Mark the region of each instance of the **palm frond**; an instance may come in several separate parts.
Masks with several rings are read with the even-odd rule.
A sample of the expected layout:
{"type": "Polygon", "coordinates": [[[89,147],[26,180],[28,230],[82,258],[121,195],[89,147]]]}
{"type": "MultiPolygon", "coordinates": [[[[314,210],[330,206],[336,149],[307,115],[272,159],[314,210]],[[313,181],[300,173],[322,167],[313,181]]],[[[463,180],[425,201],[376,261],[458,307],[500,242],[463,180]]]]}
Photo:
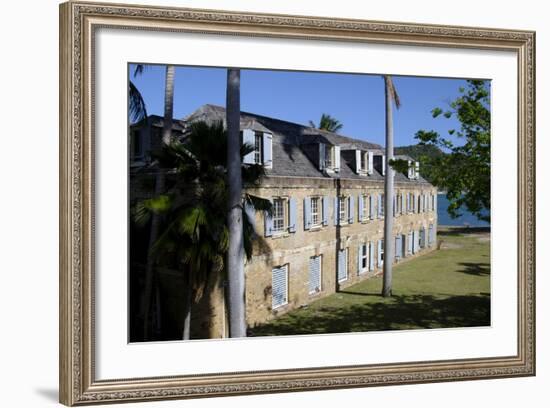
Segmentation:
{"type": "Polygon", "coordinates": [[[136,123],[144,119],[148,116],[145,102],[140,92],[133,82],[129,80],[129,96],[128,94],[129,113],[130,123],[136,123]]]}

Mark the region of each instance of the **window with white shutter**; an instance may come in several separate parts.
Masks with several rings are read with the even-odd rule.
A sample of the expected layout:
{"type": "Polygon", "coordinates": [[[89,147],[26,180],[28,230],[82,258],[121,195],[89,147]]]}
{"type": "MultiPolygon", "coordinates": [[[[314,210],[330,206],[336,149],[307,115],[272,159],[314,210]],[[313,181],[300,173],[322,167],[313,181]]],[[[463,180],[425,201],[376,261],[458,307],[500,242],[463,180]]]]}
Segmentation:
{"type": "Polygon", "coordinates": [[[287,218],[287,211],[286,206],[287,208],[286,200],[282,198],[277,198],[273,200],[272,213],[272,229],[273,233],[281,233],[286,230],[287,218]]]}
{"type": "Polygon", "coordinates": [[[282,306],[288,304],[288,264],[278,267],[272,269],[272,308],[274,309],[282,306]]]}
{"type": "Polygon", "coordinates": [[[320,197],[312,197],[311,200],[311,227],[317,227],[321,226],[322,218],[322,201],[320,197]]]}
{"type": "Polygon", "coordinates": [[[309,264],[309,294],[313,294],[317,293],[321,291],[321,281],[322,255],[310,257],[309,264]]]}
{"type": "Polygon", "coordinates": [[[368,244],[364,243],[359,245],[358,252],[358,274],[362,274],[368,271],[369,269],[369,265],[368,252],[369,249],[368,244]]]}
{"type": "Polygon", "coordinates": [[[344,281],[348,279],[348,249],[347,248],[339,250],[338,255],[338,282],[340,282],[344,281]]]}
{"type": "Polygon", "coordinates": [[[348,202],[347,197],[343,196],[339,196],[341,197],[338,197],[338,217],[339,223],[340,225],[344,224],[348,222],[348,202]]]}

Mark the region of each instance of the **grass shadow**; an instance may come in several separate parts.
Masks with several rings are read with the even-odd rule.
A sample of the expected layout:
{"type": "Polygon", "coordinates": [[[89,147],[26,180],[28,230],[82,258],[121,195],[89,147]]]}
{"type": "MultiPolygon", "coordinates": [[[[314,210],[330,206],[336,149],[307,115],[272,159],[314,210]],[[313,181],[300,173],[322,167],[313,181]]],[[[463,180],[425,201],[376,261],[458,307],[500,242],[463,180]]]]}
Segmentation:
{"type": "Polygon", "coordinates": [[[486,233],[490,233],[490,227],[442,227],[437,233],[438,237],[453,236],[457,236],[465,234],[486,233]]]}
{"type": "Polygon", "coordinates": [[[249,329],[249,336],[266,336],[312,334],[359,332],[414,329],[477,327],[490,325],[490,296],[482,294],[467,296],[452,296],[444,298],[440,298],[430,295],[407,295],[397,296],[374,303],[356,304],[346,307],[324,307],[320,309],[310,309],[305,313],[298,313],[292,312],[268,323],[249,329]]]}
{"type": "Polygon", "coordinates": [[[462,262],[457,265],[464,266],[464,269],[458,271],[464,273],[471,275],[478,276],[486,276],[490,275],[490,263],[476,263],[466,262],[462,262]]]}

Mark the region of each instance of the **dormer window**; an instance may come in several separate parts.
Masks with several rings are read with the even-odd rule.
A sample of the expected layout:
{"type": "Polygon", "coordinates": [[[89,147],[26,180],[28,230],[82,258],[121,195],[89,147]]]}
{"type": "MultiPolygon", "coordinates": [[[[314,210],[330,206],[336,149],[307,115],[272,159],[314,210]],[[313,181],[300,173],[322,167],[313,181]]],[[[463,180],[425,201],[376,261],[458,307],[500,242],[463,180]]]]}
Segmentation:
{"type": "Polygon", "coordinates": [[[260,132],[255,132],[254,153],[254,163],[257,164],[261,164],[263,163],[262,156],[262,144],[263,134],[260,132]]]}
{"type": "Polygon", "coordinates": [[[385,155],[381,154],[379,154],[374,156],[374,167],[381,175],[385,175],[386,159],[385,155]]]}
{"type": "Polygon", "coordinates": [[[408,160],[408,178],[411,179],[418,179],[420,174],[419,173],[419,162],[417,161],[413,162],[410,160],[408,160]]]}
{"type": "Polygon", "coordinates": [[[251,129],[245,129],[241,132],[243,144],[247,144],[253,148],[253,151],[244,156],[243,163],[248,164],[257,164],[262,165],[266,168],[272,168],[272,134],[260,131],[255,131],[251,129]]]}
{"type": "Polygon", "coordinates": [[[319,166],[320,170],[324,170],[330,172],[339,172],[340,168],[340,146],[335,146],[324,143],[319,143],[319,166]]]}
{"type": "Polygon", "coordinates": [[[135,130],[131,132],[131,145],[132,159],[135,160],[141,159],[143,155],[143,147],[142,140],[141,136],[139,132],[135,130]]]}
{"type": "Polygon", "coordinates": [[[328,146],[328,144],[325,148],[324,165],[325,168],[329,168],[329,169],[333,168],[334,158],[334,150],[333,146],[328,146]]]}
{"type": "Polygon", "coordinates": [[[367,152],[359,150],[355,150],[355,161],[356,173],[360,175],[368,175],[372,174],[373,170],[373,152],[367,152]]]}

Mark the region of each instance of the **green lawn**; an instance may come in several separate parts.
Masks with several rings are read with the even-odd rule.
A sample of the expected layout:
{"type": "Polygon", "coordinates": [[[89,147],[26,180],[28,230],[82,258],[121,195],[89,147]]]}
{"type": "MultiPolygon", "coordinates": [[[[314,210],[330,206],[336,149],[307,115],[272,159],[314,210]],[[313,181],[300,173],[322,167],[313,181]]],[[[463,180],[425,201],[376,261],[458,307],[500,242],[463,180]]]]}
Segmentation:
{"type": "Polygon", "coordinates": [[[382,281],[381,276],[369,279],[275,319],[263,325],[249,329],[249,336],[262,336],[308,334],[354,332],[388,330],[439,328],[485,326],[490,325],[490,251],[489,230],[441,229],[438,233],[441,249],[409,261],[394,265],[393,294],[391,298],[380,297],[382,281]]]}

